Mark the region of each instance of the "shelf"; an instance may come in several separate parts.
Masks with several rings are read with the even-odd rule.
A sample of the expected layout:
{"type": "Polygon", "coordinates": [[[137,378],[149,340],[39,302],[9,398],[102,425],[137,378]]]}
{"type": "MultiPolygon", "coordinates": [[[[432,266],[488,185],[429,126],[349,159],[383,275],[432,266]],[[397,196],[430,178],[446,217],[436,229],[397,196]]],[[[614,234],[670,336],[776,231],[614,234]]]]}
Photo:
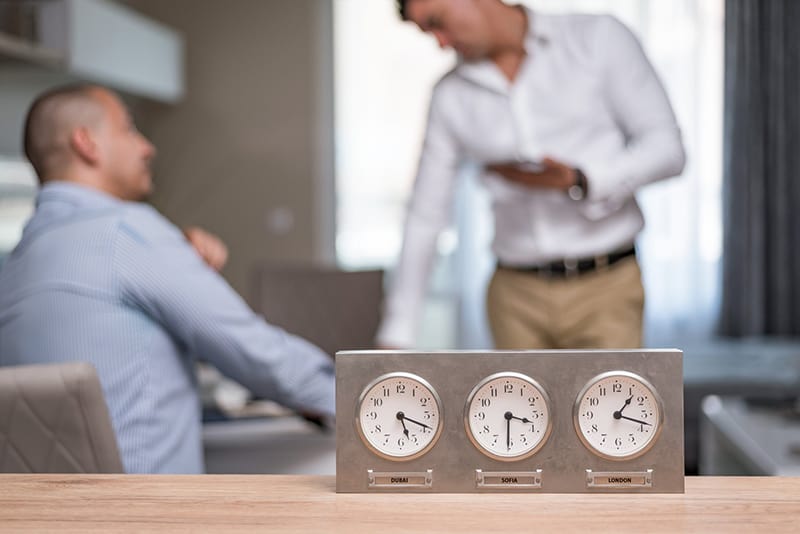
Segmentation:
{"type": "Polygon", "coordinates": [[[8,60],[39,64],[43,66],[54,67],[62,67],[66,65],[66,59],[64,55],[61,51],[44,47],[8,34],[0,33],[0,60],[4,61],[8,60]]]}

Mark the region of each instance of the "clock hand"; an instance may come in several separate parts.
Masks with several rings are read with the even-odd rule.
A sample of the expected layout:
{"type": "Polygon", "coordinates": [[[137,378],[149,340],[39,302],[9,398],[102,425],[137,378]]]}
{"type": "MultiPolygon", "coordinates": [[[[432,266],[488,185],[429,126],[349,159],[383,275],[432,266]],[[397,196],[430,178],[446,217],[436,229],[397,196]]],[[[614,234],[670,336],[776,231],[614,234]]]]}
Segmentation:
{"type": "MultiPolygon", "coordinates": [[[[430,426],[423,423],[417,421],[408,417],[403,414],[402,418],[422,427],[431,430],[430,426]]],[[[398,417],[399,419],[402,412],[399,412],[398,417]]]]}
{"type": "Polygon", "coordinates": [[[619,413],[617,412],[616,411],[615,415],[615,419],[623,419],[631,421],[640,424],[645,425],[652,426],[652,424],[636,419],[625,416],[620,414],[618,418],[616,415],[619,413]]]}
{"type": "Polygon", "coordinates": [[[404,421],[405,417],[403,412],[401,411],[396,414],[396,418],[400,421],[403,427],[403,433],[405,434],[406,438],[409,438],[409,432],[406,427],[404,421]]]}
{"type": "Polygon", "coordinates": [[[507,423],[506,425],[507,429],[507,450],[511,451],[510,450],[510,422],[512,418],[514,418],[513,414],[509,411],[507,411],[504,415],[505,418],[507,423]]]}
{"type": "Polygon", "coordinates": [[[515,419],[520,421],[524,423],[532,423],[532,421],[531,421],[526,418],[522,418],[515,416],[514,417],[512,414],[511,419],[515,419]]]}
{"type": "Polygon", "coordinates": [[[619,411],[615,412],[614,411],[614,416],[616,419],[616,414],[621,414],[626,407],[631,403],[633,396],[632,394],[628,399],[626,399],[624,404],[620,409],[619,411]]]}

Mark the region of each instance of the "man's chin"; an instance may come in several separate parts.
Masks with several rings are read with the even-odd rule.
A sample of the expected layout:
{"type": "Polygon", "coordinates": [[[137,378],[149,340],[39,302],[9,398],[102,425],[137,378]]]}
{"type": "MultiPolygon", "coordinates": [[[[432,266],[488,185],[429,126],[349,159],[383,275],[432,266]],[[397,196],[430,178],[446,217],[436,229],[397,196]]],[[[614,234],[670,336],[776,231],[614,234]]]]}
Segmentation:
{"type": "Polygon", "coordinates": [[[464,61],[469,63],[478,62],[486,59],[486,55],[479,53],[475,50],[470,48],[463,48],[458,51],[458,53],[464,61]]]}
{"type": "Polygon", "coordinates": [[[153,189],[151,188],[146,191],[142,192],[142,193],[137,200],[141,202],[148,201],[152,197],[153,193],[153,189]]]}
{"type": "Polygon", "coordinates": [[[150,199],[154,191],[152,181],[148,181],[147,185],[142,187],[137,191],[132,194],[130,200],[138,202],[146,201],[150,199]]]}

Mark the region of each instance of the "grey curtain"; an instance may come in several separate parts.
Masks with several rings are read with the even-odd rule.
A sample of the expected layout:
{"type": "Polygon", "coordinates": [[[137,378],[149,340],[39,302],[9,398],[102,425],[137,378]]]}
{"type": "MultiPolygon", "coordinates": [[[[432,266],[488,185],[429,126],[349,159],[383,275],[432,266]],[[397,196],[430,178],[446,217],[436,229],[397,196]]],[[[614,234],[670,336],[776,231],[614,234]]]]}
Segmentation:
{"type": "Polygon", "coordinates": [[[725,57],[724,198],[724,252],[720,333],[728,336],[800,336],[800,0],[726,0],[725,57]]]}

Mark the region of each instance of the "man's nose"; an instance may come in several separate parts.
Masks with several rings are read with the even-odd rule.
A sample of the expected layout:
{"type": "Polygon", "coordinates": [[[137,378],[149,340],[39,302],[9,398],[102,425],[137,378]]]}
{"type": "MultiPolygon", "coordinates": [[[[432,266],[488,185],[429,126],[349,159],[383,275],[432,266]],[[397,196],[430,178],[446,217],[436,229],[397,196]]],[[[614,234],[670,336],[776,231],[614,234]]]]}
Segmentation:
{"type": "Polygon", "coordinates": [[[154,158],[157,152],[155,146],[147,139],[142,136],[142,140],[144,145],[144,154],[145,158],[150,159],[154,158]]]}

